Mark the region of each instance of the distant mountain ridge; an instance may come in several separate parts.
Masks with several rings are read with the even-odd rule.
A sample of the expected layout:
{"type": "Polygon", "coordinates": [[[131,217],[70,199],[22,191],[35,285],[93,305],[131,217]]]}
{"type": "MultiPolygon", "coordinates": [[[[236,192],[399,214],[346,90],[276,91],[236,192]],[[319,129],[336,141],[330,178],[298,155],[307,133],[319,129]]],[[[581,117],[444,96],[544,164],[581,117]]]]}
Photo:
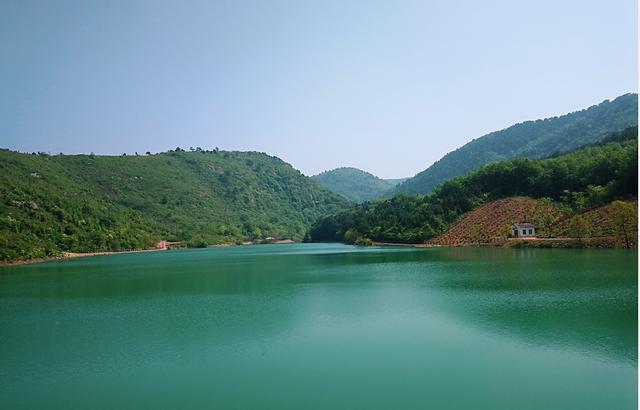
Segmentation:
{"type": "Polygon", "coordinates": [[[630,93],[618,97],[612,101],[607,100],[583,110],[556,117],[520,123],[499,131],[493,132],[478,138],[447,154],[425,170],[395,187],[389,194],[401,192],[413,194],[418,193],[426,194],[442,183],[458,176],[463,176],[487,164],[520,157],[534,159],[542,158],[557,154],[571,151],[605,138],[609,133],[638,125],[638,94],[630,93]]]}
{"type": "Polygon", "coordinates": [[[407,179],[405,178],[385,180],[365,171],[352,167],[341,167],[332,170],[326,171],[311,177],[322,186],[349,199],[349,200],[359,203],[381,197],[398,183],[407,179]]]}

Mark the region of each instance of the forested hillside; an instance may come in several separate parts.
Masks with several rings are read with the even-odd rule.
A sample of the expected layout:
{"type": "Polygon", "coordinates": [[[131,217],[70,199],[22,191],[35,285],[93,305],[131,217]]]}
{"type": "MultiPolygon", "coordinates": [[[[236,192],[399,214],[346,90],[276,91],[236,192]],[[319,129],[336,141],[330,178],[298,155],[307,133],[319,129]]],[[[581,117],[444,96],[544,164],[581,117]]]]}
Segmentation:
{"type": "Polygon", "coordinates": [[[518,196],[545,198],[559,207],[575,212],[590,206],[607,203],[614,199],[637,197],[637,127],[608,136],[607,142],[553,158],[537,160],[522,158],[488,165],[464,177],[458,177],[439,186],[433,193],[426,195],[413,195],[399,194],[389,199],[375,201],[358,205],[321,220],[309,231],[308,241],[342,241],[356,243],[366,243],[370,241],[413,243],[422,243],[442,233],[463,214],[481,205],[497,199],[518,196]]]}
{"type": "Polygon", "coordinates": [[[23,154],[4,150],[0,151],[0,260],[27,259],[54,255],[64,251],[81,252],[132,249],[150,247],[160,240],[179,241],[191,246],[201,246],[267,237],[301,239],[308,227],[320,217],[347,206],[349,201],[325,189],[278,158],[255,152],[232,152],[195,150],[191,153],[177,149],[167,153],[142,156],[121,156],[23,154]]]}
{"type": "Polygon", "coordinates": [[[390,186],[395,186],[409,179],[409,177],[405,177],[403,178],[385,179],[383,180],[387,182],[392,185],[390,186]]]}
{"type": "Polygon", "coordinates": [[[384,194],[402,179],[394,180],[384,180],[369,173],[356,168],[348,167],[343,167],[320,173],[312,177],[313,179],[326,188],[334,192],[338,193],[351,200],[358,203],[378,198],[384,194]]]}
{"type": "Polygon", "coordinates": [[[584,110],[557,117],[520,123],[503,130],[494,132],[478,138],[447,154],[431,166],[414,177],[398,185],[392,192],[419,193],[426,194],[442,183],[455,177],[465,175],[487,164],[520,157],[536,159],[571,151],[583,146],[599,141],[611,132],[637,125],[638,107],[638,94],[627,94],[610,101],[606,101],[584,110]]]}

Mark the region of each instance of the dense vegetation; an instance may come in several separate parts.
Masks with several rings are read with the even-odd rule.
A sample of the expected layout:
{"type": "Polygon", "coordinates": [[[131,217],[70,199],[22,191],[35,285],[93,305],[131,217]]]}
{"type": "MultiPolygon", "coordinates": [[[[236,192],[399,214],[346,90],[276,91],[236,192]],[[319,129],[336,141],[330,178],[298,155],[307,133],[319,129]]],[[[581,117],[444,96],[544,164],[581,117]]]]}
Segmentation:
{"type": "Polygon", "coordinates": [[[604,143],[552,158],[535,160],[523,158],[488,165],[464,177],[459,177],[445,183],[428,195],[413,195],[399,194],[391,198],[361,204],[322,219],[310,230],[308,239],[314,241],[342,241],[358,243],[366,243],[370,241],[389,242],[421,243],[442,233],[463,214],[489,201],[514,196],[526,196],[536,198],[547,198],[565,208],[576,211],[592,205],[604,203],[616,198],[637,197],[637,126],[609,137],[604,143]]]}
{"type": "Polygon", "coordinates": [[[80,252],[133,249],[151,247],[160,240],[178,241],[191,246],[201,246],[267,237],[301,239],[310,225],[320,217],[349,205],[345,199],[325,189],[278,158],[255,152],[232,152],[177,149],[168,153],[142,156],[121,156],[23,154],[4,150],[0,151],[0,260],[28,259],[55,255],[63,251],[80,252]]]}
{"type": "Polygon", "coordinates": [[[384,181],[388,182],[393,187],[409,179],[409,177],[404,177],[402,178],[396,178],[388,179],[384,179],[384,181]]]}
{"type": "Polygon", "coordinates": [[[377,177],[369,173],[356,168],[348,167],[343,167],[321,173],[312,177],[320,184],[331,191],[338,193],[351,200],[358,203],[378,198],[382,196],[389,190],[404,179],[385,180],[377,177]]]}
{"type": "Polygon", "coordinates": [[[557,117],[520,123],[503,130],[494,132],[473,140],[455,151],[449,153],[425,170],[394,188],[393,192],[418,193],[426,194],[442,183],[455,177],[465,175],[485,165],[499,161],[523,157],[535,159],[547,157],[555,154],[569,152],[585,145],[599,141],[610,132],[637,125],[638,107],[638,94],[627,94],[617,98],[613,101],[605,101],[600,104],[584,110],[557,117]]]}

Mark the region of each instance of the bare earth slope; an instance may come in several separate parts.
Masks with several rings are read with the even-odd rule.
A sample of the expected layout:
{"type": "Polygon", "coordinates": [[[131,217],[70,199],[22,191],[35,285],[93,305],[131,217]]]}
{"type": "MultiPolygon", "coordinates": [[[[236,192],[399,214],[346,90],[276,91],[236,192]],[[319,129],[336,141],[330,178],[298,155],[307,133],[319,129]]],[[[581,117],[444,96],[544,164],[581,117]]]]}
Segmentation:
{"type": "Polygon", "coordinates": [[[538,228],[539,235],[543,235],[549,226],[563,217],[563,213],[552,204],[546,202],[523,197],[514,197],[494,201],[479,207],[463,215],[458,222],[451,227],[447,232],[433,239],[430,243],[449,246],[480,244],[500,244],[507,240],[512,223],[529,222],[534,223],[538,228]]]}
{"type": "MultiPolygon", "coordinates": [[[[573,219],[576,215],[563,212],[552,203],[542,200],[537,200],[525,197],[512,197],[491,202],[477,208],[465,214],[445,233],[432,240],[429,244],[445,246],[484,245],[503,245],[508,239],[512,223],[530,222],[536,225],[538,238],[569,238],[573,236],[571,224],[573,219]]],[[[591,208],[577,214],[585,220],[589,227],[589,237],[605,239],[616,242],[616,230],[611,211],[611,203],[591,208]]],[[[634,233],[637,231],[637,212],[630,222],[630,231],[634,233]]],[[[637,200],[627,201],[637,210],[637,200]]],[[[638,243],[635,234],[632,239],[633,243],[638,243]]],[[[605,247],[614,246],[613,242],[605,247]]],[[[598,247],[605,246],[601,243],[598,247]]]]}

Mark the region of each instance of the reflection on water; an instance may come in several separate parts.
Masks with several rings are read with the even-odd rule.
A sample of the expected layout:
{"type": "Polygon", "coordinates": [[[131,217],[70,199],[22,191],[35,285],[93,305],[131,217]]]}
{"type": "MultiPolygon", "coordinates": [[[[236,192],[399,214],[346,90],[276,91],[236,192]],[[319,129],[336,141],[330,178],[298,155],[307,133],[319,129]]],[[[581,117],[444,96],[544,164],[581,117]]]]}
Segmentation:
{"type": "Polygon", "coordinates": [[[637,252],[629,251],[564,250],[360,248],[334,244],[306,244],[177,251],[97,257],[0,269],[0,358],[0,406],[7,409],[25,405],[80,409],[79,397],[107,407],[118,403],[98,400],[110,387],[122,393],[129,388],[136,406],[166,406],[170,397],[183,407],[217,404],[226,407],[274,407],[306,403],[308,407],[362,406],[388,408],[392,403],[421,408],[425,405],[467,408],[471,402],[475,408],[537,408],[543,405],[530,397],[537,390],[546,392],[545,408],[567,408],[559,403],[576,403],[576,395],[593,405],[632,407],[637,399],[633,382],[637,379],[637,252]],[[519,393],[505,398],[499,391],[516,380],[508,375],[524,374],[531,386],[512,385],[519,393]],[[308,396],[320,386],[333,391],[332,400],[308,405],[308,396]],[[152,386],[165,393],[169,383],[173,388],[171,397],[139,395],[152,386]],[[450,401],[463,388],[469,395],[450,401]],[[425,385],[439,387],[425,397],[425,385]],[[599,393],[592,390],[593,382],[600,386],[599,393]],[[575,390],[557,387],[563,383],[575,390]]]}

